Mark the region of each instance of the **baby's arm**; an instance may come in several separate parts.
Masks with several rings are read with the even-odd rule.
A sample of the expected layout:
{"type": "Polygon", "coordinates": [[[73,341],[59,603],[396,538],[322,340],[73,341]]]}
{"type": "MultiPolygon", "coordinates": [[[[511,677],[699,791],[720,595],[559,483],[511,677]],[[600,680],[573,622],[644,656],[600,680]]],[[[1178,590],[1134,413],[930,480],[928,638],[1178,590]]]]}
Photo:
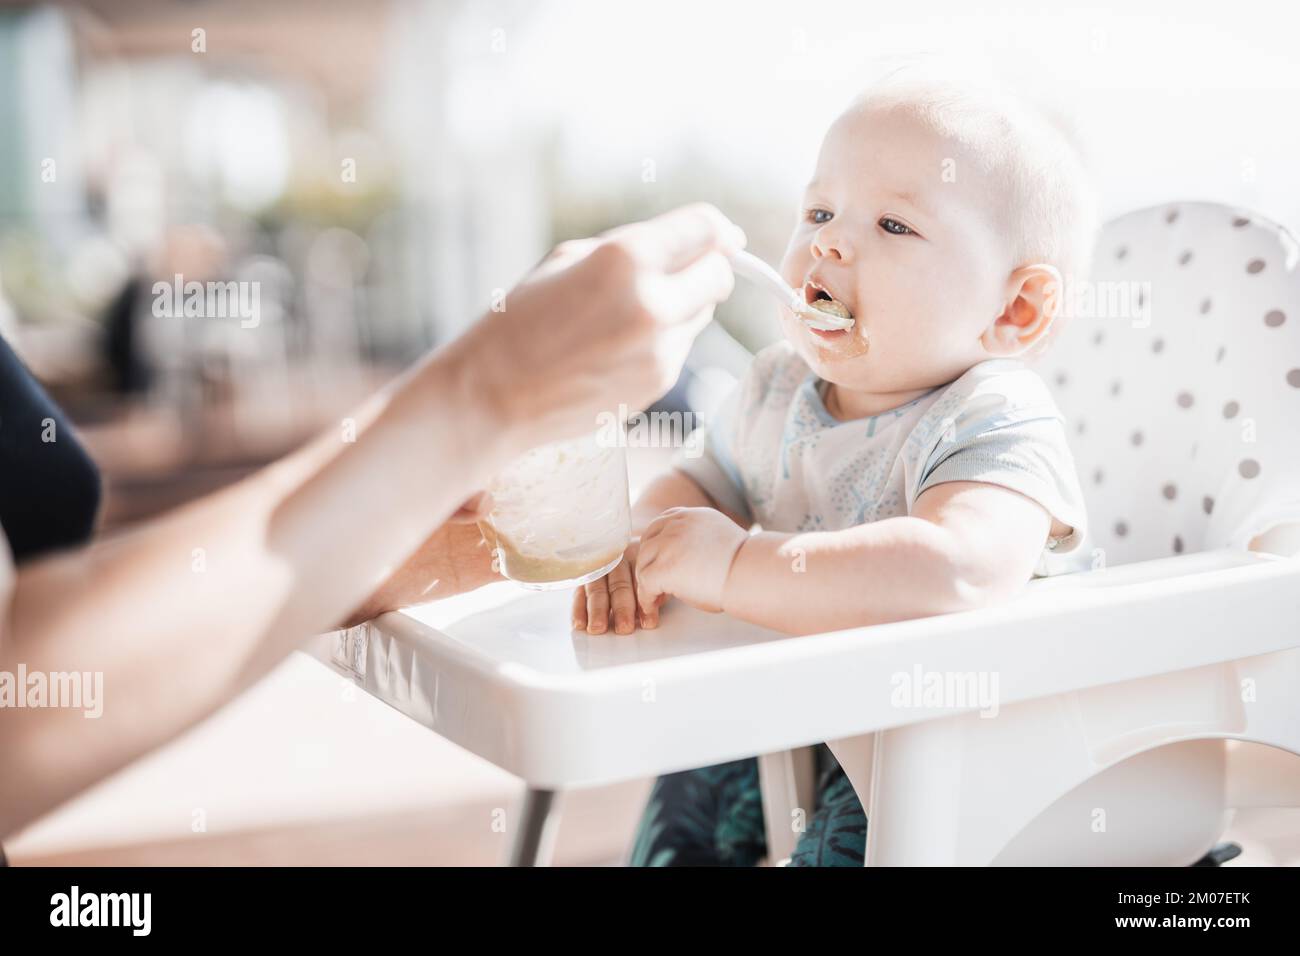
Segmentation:
{"type": "Polygon", "coordinates": [[[1046,540],[1051,519],[1043,506],[1013,490],[982,482],[956,481],[934,485],[918,496],[912,513],[835,532],[734,534],[706,512],[689,508],[668,513],[650,524],[642,537],[638,597],[644,612],[670,594],[705,610],[724,610],[738,618],[789,633],[806,634],[933,615],[984,606],[1013,594],[1028,581],[1046,540]]]}
{"type": "Polygon", "coordinates": [[[632,508],[632,536],[638,539],[649,524],[665,510],[675,507],[700,507],[717,508],[716,503],[694,479],[679,469],[673,467],[654,479],[643,491],[632,508]]]}

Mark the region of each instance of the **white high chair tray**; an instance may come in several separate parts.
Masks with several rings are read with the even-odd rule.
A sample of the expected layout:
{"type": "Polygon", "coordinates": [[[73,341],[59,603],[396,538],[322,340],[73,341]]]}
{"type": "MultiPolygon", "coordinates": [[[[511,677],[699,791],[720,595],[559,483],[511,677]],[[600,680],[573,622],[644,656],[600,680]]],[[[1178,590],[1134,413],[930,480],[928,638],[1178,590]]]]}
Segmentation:
{"type": "Polygon", "coordinates": [[[595,637],[570,630],[571,591],[528,592],[508,583],[381,617],[374,622],[320,636],[308,649],[380,700],[539,789],[555,790],[627,780],[837,739],[979,709],[977,702],[965,707],[897,706],[893,692],[899,675],[996,672],[999,705],[1243,658],[1300,645],[1300,562],[1225,548],[1034,581],[1017,600],[994,608],[796,638],[674,603],[665,607],[658,630],[595,637]]]}

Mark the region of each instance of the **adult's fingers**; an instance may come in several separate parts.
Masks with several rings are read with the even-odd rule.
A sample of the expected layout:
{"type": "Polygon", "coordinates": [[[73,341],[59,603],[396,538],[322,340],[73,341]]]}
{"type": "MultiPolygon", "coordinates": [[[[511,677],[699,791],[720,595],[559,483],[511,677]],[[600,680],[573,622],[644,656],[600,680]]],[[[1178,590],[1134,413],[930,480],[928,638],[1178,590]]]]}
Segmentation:
{"type": "Polygon", "coordinates": [[[655,295],[661,307],[657,312],[674,325],[699,317],[701,313],[730,296],[734,288],[734,274],[730,262],[722,253],[714,251],[704,254],[694,262],[679,271],[654,279],[655,295]]]}
{"type": "Polygon", "coordinates": [[[587,633],[594,635],[603,634],[607,629],[609,614],[609,595],[606,575],[585,585],[586,596],[587,626],[587,633]]]}
{"type": "Polygon", "coordinates": [[[575,588],[572,613],[572,629],[577,630],[586,630],[588,621],[587,612],[587,597],[585,587],[575,588]]]}
{"type": "Polygon", "coordinates": [[[742,230],[711,205],[706,203],[695,203],[675,209],[649,220],[615,228],[605,234],[605,238],[619,240],[641,265],[662,272],[678,272],[709,251],[720,251],[729,255],[743,248],[747,240],[742,230]]]}
{"type": "Polygon", "coordinates": [[[610,605],[612,613],[615,634],[629,634],[635,629],[636,613],[636,599],[629,562],[625,559],[618,564],[607,576],[610,605]]]}

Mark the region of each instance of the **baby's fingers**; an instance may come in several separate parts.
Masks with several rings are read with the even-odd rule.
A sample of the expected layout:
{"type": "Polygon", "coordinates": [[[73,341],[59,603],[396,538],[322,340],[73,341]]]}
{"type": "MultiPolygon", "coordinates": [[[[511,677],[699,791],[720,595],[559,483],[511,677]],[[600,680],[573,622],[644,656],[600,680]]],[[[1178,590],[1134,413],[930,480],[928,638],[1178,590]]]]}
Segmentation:
{"type": "Polygon", "coordinates": [[[660,622],[659,614],[662,607],[668,599],[668,595],[664,594],[659,594],[650,604],[650,609],[642,614],[642,626],[646,629],[654,629],[658,627],[660,622]]]}
{"type": "Polygon", "coordinates": [[[638,563],[635,586],[637,602],[640,612],[640,623],[643,628],[652,629],[659,625],[659,609],[667,598],[657,584],[653,562],[638,563]]]}

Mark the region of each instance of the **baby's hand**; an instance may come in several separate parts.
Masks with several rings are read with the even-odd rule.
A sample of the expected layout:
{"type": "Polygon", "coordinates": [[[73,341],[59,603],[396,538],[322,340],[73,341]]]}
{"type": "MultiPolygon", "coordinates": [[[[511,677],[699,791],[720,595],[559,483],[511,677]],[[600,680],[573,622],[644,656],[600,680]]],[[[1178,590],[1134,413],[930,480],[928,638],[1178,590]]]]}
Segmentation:
{"type": "Polygon", "coordinates": [[[629,634],[634,630],[638,612],[634,580],[634,570],[638,549],[638,539],[634,539],[625,552],[623,560],[606,575],[577,589],[574,596],[573,615],[573,630],[584,630],[593,635],[604,634],[612,619],[615,634],[629,634]]]}
{"type": "Polygon", "coordinates": [[[747,532],[716,509],[699,507],[685,508],[678,507],[667,510],[648,525],[641,538],[638,561],[635,571],[635,590],[641,611],[642,627],[657,627],[659,609],[669,595],[674,596],[695,607],[715,614],[722,609],[724,587],[735,556],[748,537],[747,532]]]}

